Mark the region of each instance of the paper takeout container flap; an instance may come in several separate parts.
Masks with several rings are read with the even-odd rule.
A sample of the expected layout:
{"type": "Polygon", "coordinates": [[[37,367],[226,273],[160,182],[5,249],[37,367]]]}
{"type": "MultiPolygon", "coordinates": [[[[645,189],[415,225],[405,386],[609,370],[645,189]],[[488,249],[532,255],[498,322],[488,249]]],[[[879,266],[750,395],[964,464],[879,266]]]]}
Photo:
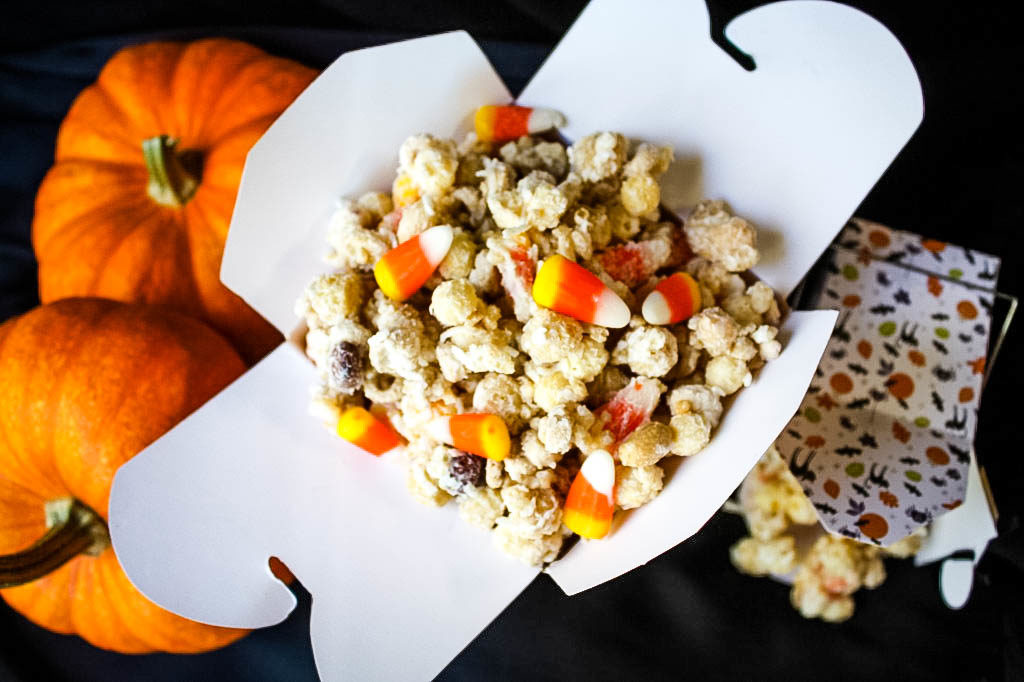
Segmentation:
{"type": "MultiPolygon", "coordinates": [[[[311,634],[318,670],[323,678],[429,678],[438,672],[538,574],[491,548],[488,534],[470,527],[452,509],[424,510],[405,491],[400,455],[372,459],[318,426],[305,410],[316,372],[297,347],[286,344],[117,472],[110,499],[110,525],[114,547],[129,578],[150,599],[169,610],[205,623],[255,628],[285,619],[295,601],[266,568],[269,555],[281,557],[314,596],[311,634]]],[[[677,161],[666,177],[665,204],[680,212],[703,196],[723,198],[757,224],[765,257],[756,274],[786,293],[798,282],[911,135],[923,115],[919,83],[906,53],[887,29],[855,9],[827,2],[784,2],[755,9],[734,20],[726,34],[758,64],[747,73],[710,40],[708,14],[701,0],[674,3],[598,0],[591,3],[521,96],[520,102],[553,107],[567,114],[569,139],[597,130],[617,130],[637,139],[675,145],[677,161]]],[[[479,104],[508,101],[511,96],[470,36],[456,32],[344,54],[307,89],[251,150],[244,172],[222,266],[222,280],[287,335],[296,326],[292,305],[309,280],[323,270],[325,223],[338,198],[389,187],[402,139],[417,131],[455,137],[468,130],[472,113],[479,104]]],[[[580,543],[548,571],[569,594],[588,588],[643,564],[696,532],[732,491],[797,409],[830,334],[835,313],[791,313],[783,327],[786,348],[735,401],[706,450],[680,463],[662,494],[604,541],[580,543]]]]}

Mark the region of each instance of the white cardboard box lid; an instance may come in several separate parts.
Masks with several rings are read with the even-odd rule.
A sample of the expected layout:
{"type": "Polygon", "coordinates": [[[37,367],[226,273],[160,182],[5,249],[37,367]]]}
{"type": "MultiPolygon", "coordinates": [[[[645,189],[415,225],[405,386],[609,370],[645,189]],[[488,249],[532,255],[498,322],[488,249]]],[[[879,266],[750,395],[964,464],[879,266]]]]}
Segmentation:
{"type": "MultiPolygon", "coordinates": [[[[314,370],[294,347],[284,346],[117,472],[110,499],[112,541],[128,577],[151,600],[181,615],[212,624],[257,627],[283,620],[294,601],[266,570],[267,556],[280,556],[314,595],[311,636],[322,677],[430,677],[452,659],[537,573],[490,549],[487,535],[462,523],[451,508],[431,513],[409,500],[398,463],[370,458],[325,432],[304,412],[314,370]]],[[[920,87],[906,54],[886,28],[852,8],[825,2],[786,2],[754,10],[735,20],[728,34],[757,61],[758,69],[748,74],[710,41],[706,9],[700,0],[675,3],[598,1],[590,5],[523,95],[565,111],[570,138],[594,129],[618,129],[635,138],[675,144],[681,167],[700,168],[698,190],[684,188],[670,170],[670,206],[680,210],[687,193],[723,197],[758,223],[770,258],[757,273],[785,291],[802,276],[912,133],[921,117],[920,87]]],[[[467,129],[474,107],[510,97],[477,46],[465,33],[451,33],[345,54],[322,74],[275,123],[248,156],[222,267],[222,280],[285,332],[296,326],[291,305],[308,281],[322,269],[325,222],[337,198],[389,186],[401,140],[419,130],[452,137],[467,129]]],[[[660,499],[630,517],[626,528],[602,542],[575,547],[551,572],[568,593],[584,589],[644,563],[696,531],[727,497],[796,409],[831,331],[833,312],[791,314],[786,329],[790,345],[737,400],[708,450],[680,466],[660,499]]]]}

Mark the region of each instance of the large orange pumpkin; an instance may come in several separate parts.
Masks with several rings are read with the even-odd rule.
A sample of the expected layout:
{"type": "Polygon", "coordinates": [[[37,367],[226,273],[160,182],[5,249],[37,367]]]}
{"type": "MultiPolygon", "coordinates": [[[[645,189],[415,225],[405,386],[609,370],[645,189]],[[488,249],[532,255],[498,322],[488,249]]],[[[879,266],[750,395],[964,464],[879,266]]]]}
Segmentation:
{"type": "Polygon", "coordinates": [[[61,126],[56,145],[56,163],[44,179],[37,197],[32,239],[39,264],[39,293],[43,303],[74,296],[98,296],[119,300],[166,304],[207,321],[226,336],[250,363],[282,341],[277,331],[218,281],[224,243],[246,154],[259,137],[315,76],[315,72],[289,60],[273,57],[250,45],[226,39],[208,39],[188,44],[160,42],[122,49],[105,65],[96,83],[80,93],[61,126]]]}
{"type": "Polygon", "coordinates": [[[223,646],[241,637],[246,631],[207,626],[173,615],[150,602],[128,582],[110,546],[105,523],[110,487],[115,470],[243,372],[245,365],[227,341],[205,324],[161,307],[96,299],[68,299],[40,307],[0,326],[0,556],[0,584],[28,583],[0,590],[6,602],[37,624],[59,633],[76,633],[98,647],[127,653],[204,651],[223,646]]]}

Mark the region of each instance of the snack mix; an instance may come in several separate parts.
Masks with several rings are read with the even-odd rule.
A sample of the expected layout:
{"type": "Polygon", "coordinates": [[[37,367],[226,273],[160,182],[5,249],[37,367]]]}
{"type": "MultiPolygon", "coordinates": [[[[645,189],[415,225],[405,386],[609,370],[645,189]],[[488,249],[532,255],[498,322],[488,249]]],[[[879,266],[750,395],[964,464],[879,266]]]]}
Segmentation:
{"type": "Polygon", "coordinates": [[[852,617],[854,609],[853,593],[862,587],[873,589],[883,583],[885,576],[884,557],[908,558],[920,549],[925,533],[924,527],[888,547],[882,548],[826,533],[817,538],[803,556],[799,556],[794,526],[813,526],[819,524],[816,512],[778,451],[773,447],[762,458],[744,482],[740,494],[740,505],[750,534],[733,545],[730,552],[732,562],[739,571],[754,576],[794,574],[790,597],[793,607],[806,618],[818,618],[831,622],[840,622],[852,617]]]}
{"type": "Polygon", "coordinates": [[[555,111],[509,106],[480,108],[475,129],[461,144],[427,134],[413,135],[400,146],[398,171],[391,193],[371,193],[342,202],[327,226],[328,262],[335,270],[310,282],[295,309],[307,322],[306,352],[320,370],[312,410],[343,437],[376,455],[401,445],[408,462],[407,486],[414,499],[437,507],[454,500],[464,520],[491,532],[496,546],[532,565],[554,561],[568,535],[600,538],[608,532],[614,510],[636,508],[652,500],[663,487],[662,458],[693,455],[705,448],[722,415],[723,399],[751,383],[755,370],[781,353],[776,333],[780,315],[773,289],[741,274],[759,261],[754,228],[719,201],[702,201],[681,226],[661,214],[659,178],[672,162],[672,148],[643,143],[633,146],[620,133],[598,132],[569,145],[535,134],[565,123],[555,111]]]}

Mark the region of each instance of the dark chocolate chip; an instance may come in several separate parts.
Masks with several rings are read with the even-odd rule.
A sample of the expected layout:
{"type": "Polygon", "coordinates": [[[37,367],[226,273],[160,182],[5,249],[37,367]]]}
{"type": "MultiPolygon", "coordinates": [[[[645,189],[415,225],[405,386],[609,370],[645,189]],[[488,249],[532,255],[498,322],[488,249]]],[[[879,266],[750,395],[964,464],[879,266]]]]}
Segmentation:
{"type": "Polygon", "coordinates": [[[449,465],[451,476],[462,485],[470,485],[476,487],[480,486],[484,483],[486,462],[485,458],[470,454],[459,454],[451,456],[449,465]]]}
{"type": "Polygon", "coordinates": [[[331,350],[329,356],[329,386],[338,392],[350,394],[356,390],[362,385],[363,369],[363,359],[358,346],[350,342],[343,341],[334,346],[331,350]]]}

